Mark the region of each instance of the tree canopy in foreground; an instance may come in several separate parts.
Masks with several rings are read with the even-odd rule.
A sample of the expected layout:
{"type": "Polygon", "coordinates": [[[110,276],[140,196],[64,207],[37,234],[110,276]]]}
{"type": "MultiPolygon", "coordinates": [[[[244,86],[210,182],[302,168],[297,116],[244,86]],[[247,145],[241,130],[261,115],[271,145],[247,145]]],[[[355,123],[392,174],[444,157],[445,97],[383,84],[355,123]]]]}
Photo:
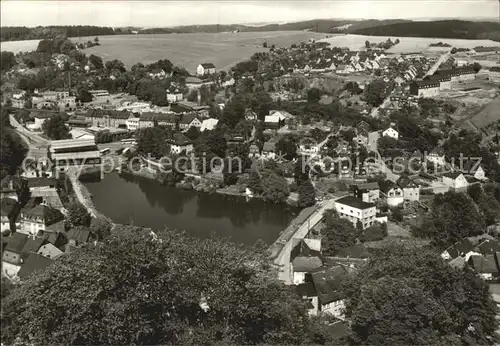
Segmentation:
{"type": "Polygon", "coordinates": [[[460,270],[452,267],[446,263],[431,249],[415,246],[391,244],[373,256],[369,264],[344,285],[349,298],[346,307],[346,315],[352,319],[352,343],[367,345],[450,345],[493,344],[492,337],[496,327],[495,315],[496,307],[488,291],[488,284],[469,269],[460,270]]]}
{"type": "Polygon", "coordinates": [[[328,342],[326,337],[317,334],[322,328],[311,324],[304,303],[294,294],[292,289],[278,282],[263,260],[263,252],[254,248],[250,249],[217,239],[202,240],[188,237],[176,232],[164,231],[155,234],[130,227],[117,227],[103,244],[83,249],[58,260],[44,272],[34,276],[11,292],[3,301],[2,318],[2,343],[11,344],[15,341],[38,344],[215,344],[290,344],[328,342]]]}

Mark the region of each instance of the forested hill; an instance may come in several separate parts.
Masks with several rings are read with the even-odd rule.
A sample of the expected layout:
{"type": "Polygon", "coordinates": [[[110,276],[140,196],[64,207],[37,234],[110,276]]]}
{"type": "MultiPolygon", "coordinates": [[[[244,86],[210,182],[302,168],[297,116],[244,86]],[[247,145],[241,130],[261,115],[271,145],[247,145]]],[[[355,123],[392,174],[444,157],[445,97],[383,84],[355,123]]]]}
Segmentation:
{"type": "Polygon", "coordinates": [[[490,22],[477,22],[457,20],[444,20],[440,21],[429,21],[431,22],[418,21],[402,23],[398,23],[380,26],[375,26],[368,28],[363,28],[351,31],[351,33],[366,35],[381,36],[416,37],[432,37],[445,38],[468,39],[488,39],[500,41],[500,23],[490,22]]]}
{"type": "MultiPolygon", "coordinates": [[[[67,37],[81,37],[88,36],[111,35],[117,34],[113,28],[109,27],[87,26],[40,26],[32,28],[22,27],[1,27],[1,41],[33,40],[31,39],[52,39],[59,35],[63,35],[67,37]]],[[[118,32],[122,34],[126,32],[118,32]]]]}
{"type": "MultiPolygon", "coordinates": [[[[140,34],[205,33],[211,33],[236,31],[247,32],[270,31],[289,31],[293,30],[326,33],[343,33],[382,36],[456,38],[469,39],[491,39],[500,42],[500,23],[483,21],[479,22],[459,20],[415,21],[397,19],[385,20],[352,20],[323,19],[281,24],[271,24],[259,26],[253,26],[240,24],[228,25],[193,25],[173,27],[166,27],[135,29],[140,34]]],[[[33,28],[21,27],[1,27],[1,41],[23,40],[53,38],[59,35],[63,35],[67,37],[93,36],[123,34],[132,34],[131,28],[118,28],[91,26],[50,26],[33,28]]]]}

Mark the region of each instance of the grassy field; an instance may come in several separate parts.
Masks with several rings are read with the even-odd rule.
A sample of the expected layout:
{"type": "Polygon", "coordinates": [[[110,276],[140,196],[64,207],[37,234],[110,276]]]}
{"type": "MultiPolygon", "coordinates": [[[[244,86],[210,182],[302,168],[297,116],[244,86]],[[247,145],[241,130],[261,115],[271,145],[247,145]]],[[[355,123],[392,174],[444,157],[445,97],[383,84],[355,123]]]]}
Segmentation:
{"type": "Polygon", "coordinates": [[[497,98],[490,103],[483,109],[477,114],[470,119],[473,124],[480,129],[484,128],[493,123],[500,120],[500,98],[497,98]]]}
{"type": "Polygon", "coordinates": [[[476,40],[454,39],[432,38],[406,37],[371,36],[347,34],[348,35],[339,35],[324,39],[323,41],[329,42],[332,46],[347,47],[351,50],[359,50],[365,47],[365,41],[376,43],[385,42],[389,37],[394,42],[396,38],[400,38],[400,43],[392,47],[388,52],[397,54],[398,53],[425,52],[429,53],[442,51],[444,48],[434,47],[429,47],[430,43],[445,42],[455,47],[472,48],[479,46],[500,46],[500,43],[489,40],[476,40]]]}
{"type": "MultiPolygon", "coordinates": [[[[105,60],[120,59],[129,67],[138,62],[149,63],[166,58],[170,60],[175,64],[185,67],[189,72],[194,72],[200,62],[213,62],[218,70],[229,68],[238,62],[250,58],[255,52],[266,51],[261,45],[266,41],[269,47],[273,44],[277,47],[287,47],[294,43],[306,41],[310,38],[320,39],[326,37],[326,34],[302,31],[276,31],[270,32],[217,33],[171,34],[99,36],[101,45],[83,50],[87,55],[94,54],[101,56],[105,60]]],[[[27,51],[36,49],[39,40],[30,41],[13,41],[1,43],[1,49],[16,52],[27,51]]],[[[84,42],[95,39],[92,37],[70,38],[75,42],[84,42]]]]}

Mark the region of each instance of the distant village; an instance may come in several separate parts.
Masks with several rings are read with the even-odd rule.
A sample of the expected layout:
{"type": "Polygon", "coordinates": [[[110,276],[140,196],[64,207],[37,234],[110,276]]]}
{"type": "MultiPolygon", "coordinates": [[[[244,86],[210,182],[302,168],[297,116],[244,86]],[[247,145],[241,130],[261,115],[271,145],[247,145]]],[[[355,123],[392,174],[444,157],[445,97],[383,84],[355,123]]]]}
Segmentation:
{"type": "MultiPolygon", "coordinates": [[[[292,204],[304,210],[275,244],[277,263],[283,267],[280,279],[290,285],[306,300],[311,316],[326,312],[344,321],[345,297],[339,288],[348,273],[366,264],[370,247],[399,232],[410,238],[410,232],[434,206],[436,196],[451,192],[465,192],[500,182],[499,112],[500,72],[498,47],[481,47],[452,53],[452,47],[429,53],[392,54],[387,50],[401,41],[389,39],[379,46],[368,42],[357,51],[312,40],[288,47],[271,48],[226,71],[219,71],[212,62],[201,62],[191,75],[169,68],[136,66],[132,70],[157,88],[141,97],[137,86],[134,95],[118,85],[129,78],[124,67],[98,67],[90,61],[80,63],[66,54],[54,54],[49,65],[61,74],[65,88],[22,87],[21,81],[13,88],[2,92],[4,104],[11,107],[11,126],[32,141],[27,155],[36,159],[47,158],[52,165],[39,164],[31,169],[4,177],[1,184],[2,226],[2,276],[24,280],[35,271],[45,267],[76,248],[99,240],[88,228],[68,227],[68,196],[81,188],[80,183],[58,179],[68,173],[68,164],[83,164],[88,171],[99,169],[105,157],[126,161],[134,154],[140,157],[139,172],[128,172],[126,167],[118,167],[121,173],[136,174],[165,182],[172,178],[174,187],[263,199],[267,202],[292,204]],[[199,166],[190,168],[191,174],[175,175],[171,166],[168,179],[161,175],[160,154],[146,159],[146,148],[165,155],[200,156],[202,151],[222,155],[225,161],[242,154],[249,163],[236,176],[223,170],[206,172],[199,166]],[[357,230],[358,240],[340,249],[325,248],[325,229],[333,229],[339,220],[348,220],[349,230],[357,230]],[[51,138],[48,128],[56,118],[68,132],[67,138],[51,138]],[[113,88],[92,88],[104,78],[113,88]],[[302,161],[307,168],[301,177],[296,168],[302,161]],[[96,82],[86,84],[84,93],[78,84],[88,79],[96,82]],[[322,215],[333,212],[332,224],[322,215]],[[460,152],[466,152],[467,156],[458,161],[460,152]],[[399,167],[387,158],[400,160],[399,167]]],[[[498,239],[500,209],[484,228],[484,237],[465,237],[442,249],[442,257],[452,266],[473,268],[481,277],[492,282],[498,279],[500,246],[498,239]]],[[[7,72],[10,78],[22,80],[32,69],[20,63],[7,72]]],[[[94,213],[84,189],[73,197],[90,213],[94,213]]]]}

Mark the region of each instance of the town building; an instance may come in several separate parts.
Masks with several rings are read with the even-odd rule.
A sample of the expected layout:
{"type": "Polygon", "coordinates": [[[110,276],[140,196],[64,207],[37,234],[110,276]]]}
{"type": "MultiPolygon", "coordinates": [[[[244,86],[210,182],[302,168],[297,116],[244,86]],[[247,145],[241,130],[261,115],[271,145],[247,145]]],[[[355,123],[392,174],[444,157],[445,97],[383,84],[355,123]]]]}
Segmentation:
{"type": "Polygon", "coordinates": [[[435,147],[425,158],[426,160],[433,163],[434,165],[439,166],[444,166],[446,162],[445,159],[445,155],[443,147],[435,147]]]}
{"type": "Polygon", "coordinates": [[[203,63],[197,66],[197,75],[202,76],[213,74],[217,73],[216,72],[216,69],[214,64],[212,63],[203,63]]]}
{"type": "Polygon", "coordinates": [[[318,239],[292,239],[292,249],[290,253],[290,273],[293,280],[293,284],[296,285],[306,282],[306,277],[311,273],[323,266],[323,261],[321,253],[321,241],[318,239]]]}
{"type": "Polygon", "coordinates": [[[37,236],[41,235],[45,232],[53,232],[64,231],[64,215],[58,210],[43,204],[41,204],[29,209],[23,209],[20,214],[20,227],[19,232],[28,235],[37,236]]]}
{"type": "Polygon", "coordinates": [[[390,137],[396,139],[397,141],[399,137],[399,133],[394,128],[390,127],[389,128],[383,131],[382,134],[383,137],[390,137]]]}
{"type": "Polygon", "coordinates": [[[138,117],[129,117],[126,121],[126,128],[130,131],[135,131],[139,129],[140,127],[140,118],[138,117]]]}
{"type": "Polygon", "coordinates": [[[93,170],[92,168],[100,170],[100,164],[101,162],[100,153],[96,144],[95,145],[95,140],[89,139],[69,139],[65,140],[59,140],[51,141],[50,145],[49,158],[51,161],[56,172],[65,172],[69,168],[76,165],[83,170],[88,169],[93,170]]]}
{"type": "Polygon", "coordinates": [[[178,102],[183,100],[183,95],[181,91],[178,90],[180,89],[174,88],[170,88],[166,93],[167,100],[169,103],[178,102]]]}
{"type": "Polygon", "coordinates": [[[183,152],[187,154],[189,154],[192,150],[193,152],[193,145],[191,141],[184,135],[181,133],[175,133],[172,138],[167,140],[167,142],[170,146],[170,152],[173,154],[179,154],[183,152]]]}
{"type": "Polygon", "coordinates": [[[315,155],[319,153],[319,149],[320,149],[315,140],[309,137],[305,137],[300,140],[299,145],[298,152],[300,155],[304,155],[306,156],[311,155],[315,155]]]}
{"type": "Polygon", "coordinates": [[[369,203],[376,203],[380,197],[380,190],[379,186],[377,182],[372,182],[368,183],[356,184],[351,186],[351,190],[354,196],[364,202],[369,203]]]}
{"type": "Polygon", "coordinates": [[[208,118],[209,116],[209,112],[210,106],[200,105],[196,103],[184,100],[171,105],[171,109],[173,112],[180,113],[197,113],[200,118],[208,118]]]}
{"type": "Polygon", "coordinates": [[[181,119],[179,122],[179,128],[182,130],[187,130],[191,127],[195,127],[199,129],[201,129],[202,125],[202,123],[196,116],[196,114],[189,113],[187,114],[182,115],[181,119]]]}
{"type": "Polygon", "coordinates": [[[30,277],[36,272],[41,271],[45,269],[50,266],[53,262],[53,260],[39,254],[31,252],[27,257],[17,275],[21,281],[26,280],[30,277]]]}
{"type": "Polygon", "coordinates": [[[318,311],[324,314],[328,314],[342,320],[345,319],[345,300],[347,297],[342,288],[343,281],[348,278],[348,271],[343,265],[338,265],[330,268],[326,268],[312,273],[312,281],[318,296],[318,311]]]}
{"type": "Polygon", "coordinates": [[[202,124],[200,130],[202,132],[206,130],[214,130],[217,125],[219,121],[218,119],[210,118],[202,121],[202,124]]]}
{"type": "Polygon", "coordinates": [[[375,222],[376,212],[375,204],[365,202],[353,196],[347,196],[335,201],[335,208],[340,217],[345,218],[352,222],[356,228],[358,222],[360,222],[364,230],[369,227],[375,222]]]}
{"type": "Polygon", "coordinates": [[[269,141],[264,143],[261,156],[264,159],[272,159],[272,160],[276,159],[277,155],[276,150],[276,142],[272,141],[269,141]]]}
{"type": "Polygon", "coordinates": [[[403,197],[405,201],[419,201],[420,199],[420,187],[413,179],[408,176],[404,175],[403,175],[396,181],[396,185],[403,191],[403,197]]]}
{"type": "Polygon", "coordinates": [[[500,80],[500,66],[493,66],[495,67],[490,67],[488,71],[488,75],[490,79],[495,80],[500,80]]]}
{"type": "Polygon", "coordinates": [[[451,189],[460,190],[467,188],[468,184],[468,183],[462,172],[451,172],[447,173],[444,173],[442,177],[442,182],[451,189]]]}
{"type": "Polygon", "coordinates": [[[397,206],[401,205],[404,201],[404,194],[402,189],[397,185],[393,182],[389,180],[387,180],[380,184],[380,188],[381,194],[386,200],[387,204],[390,206],[397,206]]]}
{"type": "Polygon", "coordinates": [[[14,232],[11,236],[7,238],[7,244],[3,250],[2,259],[2,276],[5,276],[9,278],[14,278],[18,273],[23,263],[23,249],[26,244],[28,240],[28,235],[17,232],[14,232]]]}
{"type": "Polygon", "coordinates": [[[467,66],[465,67],[454,68],[448,69],[438,70],[434,73],[433,78],[433,79],[438,78],[443,76],[447,76],[451,78],[451,82],[461,81],[466,80],[470,80],[475,78],[476,73],[473,67],[471,66],[467,66]]]}
{"type": "Polygon", "coordinates": [[[89,123],[94,127],[105,127],[109,128],[114,127],[121,127],[126,128],[126,123],[127,119],[133,116],[131,112],[125,111],[108,110],[98,109],[90,109],[85,115],[85,120],[89,123]]]}
{"type": "Polygon", "coordinates": [[[145,128],[152,127],[156,124],[155,123],[159,126],[167,126],[172,128],[177,129],[179,122],[179,117],[174,114],[166,114],[158,113],[146,112],[142,113],[139,119],[139,129],[145,128]]]}
{"type": "Polygon", "coordinates": [[[415,96],[422,97],[432,97],[438,95],[440,90],[440,84],[439,80],[431,79],[426,80],[417,80],[413,81],[410,85],[410,94],[415,96]]]}
{"type": "Polygon", "coordinates": [[[108,91],[106,90],[89,90],[89,92],[92,96],[93,100],[99,100],[108,98],[110,95],[108,91]]]}

